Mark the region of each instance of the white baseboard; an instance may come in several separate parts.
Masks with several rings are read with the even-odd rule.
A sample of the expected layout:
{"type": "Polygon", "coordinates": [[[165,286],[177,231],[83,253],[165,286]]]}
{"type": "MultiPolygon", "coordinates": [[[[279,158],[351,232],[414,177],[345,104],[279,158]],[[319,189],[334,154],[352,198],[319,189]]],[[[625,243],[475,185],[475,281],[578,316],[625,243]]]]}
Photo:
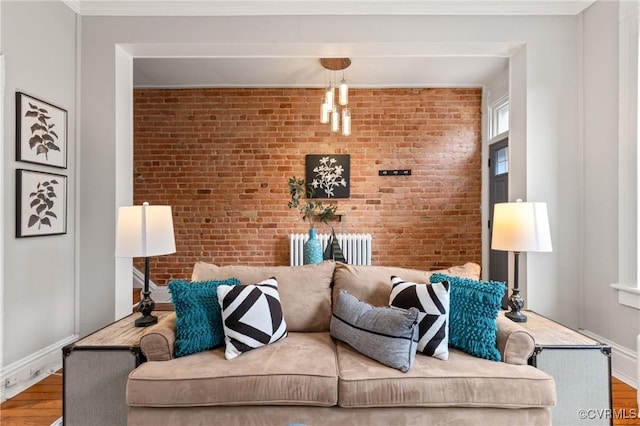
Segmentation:
{"type": "Polygon", "coordinates": [[[587,330],[579,330],[584,334],[600,342],[610,345],[612,349],[612,375],[622,381],[638,390],[638,359],[637,352],[608,340],[603,337],[591,332],[587,330]]]}
{"type": "Polygon", "coordinates": [[[66,338],[40,350],[24,358],[6,366],[0,372],[0,401],[3,402],[15,396],[48,376],[52,373],[62,368],[62,348],[78,339],[79,335],[73,335],[66,338]]]}

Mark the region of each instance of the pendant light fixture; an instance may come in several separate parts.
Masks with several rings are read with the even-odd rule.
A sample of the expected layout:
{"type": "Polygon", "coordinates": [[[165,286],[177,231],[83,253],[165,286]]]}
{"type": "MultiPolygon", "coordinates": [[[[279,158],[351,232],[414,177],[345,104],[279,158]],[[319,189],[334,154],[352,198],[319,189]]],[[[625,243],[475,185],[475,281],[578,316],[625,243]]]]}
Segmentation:
{"type": "Polygon", "coordinates": [[[347,107],[342,110],[342,135],[347,136],[351,135],[351,120],[350,111],[347,107]]]}
{"type": "Polygon", "coordinates": [[[342,80],[339,86],[339,103],[342,107],[348,104],[348,85],[345,78],[343,76],[342,80]]]}
{"type": "Polygon", "coordinates": [[[348,93],[349,87],[345,75],[345,71],[350,65],[352,61],[348,58],[321,58],[320,63],[330,74],[329,83],[325,90],[325,94],[322,101],[320,113],[320,123],[325,124],[330,123],[331,132],[339,132],[345,136],[351,135],[351,115],[350,111],[347,107],[348,103],[348,93]],[[337,71],[343,71],[342,79],[337,89],[338,95],[336,103],[336,89],[334,75],[337,71]]]}
{"type": "Polygon", "coordinates": [[[329,123],[330,117],[331,109],[330,105],[326,103],[324,98],[322,99],[320,121],[323,125],[329,123]]]}
{"type": "Polygon", "coordinates": [[[337,108],[334,107],[331,114],[331,131],[334,132],[338,132],[340,129],[340,114],[337,109],[337,108]]]}

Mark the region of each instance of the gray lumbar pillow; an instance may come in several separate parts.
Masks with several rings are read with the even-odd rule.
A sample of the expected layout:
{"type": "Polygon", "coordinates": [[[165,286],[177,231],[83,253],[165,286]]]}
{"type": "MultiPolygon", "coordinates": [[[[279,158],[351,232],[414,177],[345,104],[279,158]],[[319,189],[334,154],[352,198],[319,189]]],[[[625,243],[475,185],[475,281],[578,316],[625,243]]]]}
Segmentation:
{"type": "Polygon", "coordinates": [[[331,320],[330,329],[331,336],[348,344],[359,352],[388,366],[398,369],[403,372],[409,371],[413,365],[417,349],[418,333],[417,325],[419,312],[416,308],[404,309],[393,307],[374,307],[362,301],[342,289],[338,295],[331,320]]]}

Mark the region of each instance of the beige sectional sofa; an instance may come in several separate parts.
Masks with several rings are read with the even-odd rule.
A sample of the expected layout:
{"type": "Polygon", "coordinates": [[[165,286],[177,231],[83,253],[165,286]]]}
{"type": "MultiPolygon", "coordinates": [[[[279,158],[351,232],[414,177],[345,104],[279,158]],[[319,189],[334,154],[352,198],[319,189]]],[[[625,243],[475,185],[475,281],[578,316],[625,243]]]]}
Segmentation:
{"type": "MultiPolygon", "coordinates": [[[[174,359],[175,315],[170,315],[146,331],[140,346],[148,360],[131,373],[127,383],[128,425],[285,425],[294,424],[317,425],[432,425],[440,424],[481,425],[551,425],[551,408],[555,403],[555,384],[550,376],[526,363],[534,348],[533,338],[520,326],[501,317],[497,319],[497,345],[503,362],[480,359],[451,347],[448,361],[444,361],[418,353],[412,369],[406,373],[390,368],[359,353],[343,342],[334,340],[329,333],[333,300],[341,288],[375,306],[387,306],[391,287],[390,276],[397,275],[417,283],[428,283],[431,272],[392,267],[356,266],[330,262],[314,265],[283,267],[216,266],[200,262],[194,266],[192,281],[237,277],[242,284],[253,284],[269,277],[276,277],[283,311],[289,333],[283,340],[245,353],[232,360],[225,360],[223,347],[174,359]]],[[[439,272],[475,279],[479,279],[479,267],[473,263],[439,272]]]]}

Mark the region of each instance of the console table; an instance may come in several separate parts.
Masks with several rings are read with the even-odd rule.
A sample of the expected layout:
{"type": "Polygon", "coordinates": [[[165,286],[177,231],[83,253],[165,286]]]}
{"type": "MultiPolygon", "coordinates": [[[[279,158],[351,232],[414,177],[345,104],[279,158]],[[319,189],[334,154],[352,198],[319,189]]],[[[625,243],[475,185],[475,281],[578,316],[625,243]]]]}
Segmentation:
{"type": "MultiPolygon", "coordinates": [[[[139,346],[139,341],[146,327],[135,327],[134,322],[141,314],[135,313],[111,324],[63,348],[63,421],[65,426],[112,425],[127,425],[126,384],[129,373],[144,361],[139,346]]],[[[171,312],[153,312],[160,319],[171,312]]]]}
{"type": "MultiPolygon", "coordinates": [[[[553,377],[556,383],[557,404],[552,410],[552,421],[554,425],[595,425],[612,424],[611,357],[611,347],[531,311],[524,311],[528,322],[518,324],[525,328],[534,337],[536,344],[534,354],[529,360],[530,364],[546,372],[553,377]]],[[[501,310],[500,315],[505,315],[501,310]]]]}

